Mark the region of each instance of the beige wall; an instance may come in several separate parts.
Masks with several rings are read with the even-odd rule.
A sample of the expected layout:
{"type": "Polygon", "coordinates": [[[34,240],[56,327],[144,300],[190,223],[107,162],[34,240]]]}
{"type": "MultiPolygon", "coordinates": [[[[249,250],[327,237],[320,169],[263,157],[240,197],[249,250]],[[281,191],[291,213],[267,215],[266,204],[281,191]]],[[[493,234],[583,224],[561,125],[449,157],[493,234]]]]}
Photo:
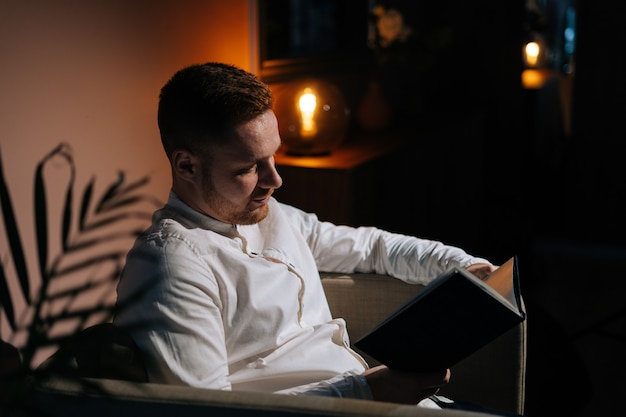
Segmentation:
{"type": "MultiPolygon", "coordinates": [[[[0,0],[0,150],[5,178],[18,219],[17,223],[22,237],[33,287],[30,293],[35,294],[38,281],[36,270],[33,219],[33,183],[36,164],[61,141],[71,146],[76,167],[76,189],[80,189],[94,176],[99,193],[117,176],[118,171],[124,171],[129,182],[149,174],[151,181],[144,191],[164,202],[169,186],[169,173],[159,140],[156,122],[156,107],[160,86],[178,69],[189,64],[217,59],[255,71],[253,0],[68,0],[0,0]]],[[[15,282],[3,221],[0,225],[0,257],[10,285],[15,282]]],[[[12,337],[4,316],[0,315],[0,336],[7,341],[12,337]]],[[[25,306],[13,288],[12,295],[21,312],[25,306]]],[[[48,197],[59,202],[63,195],[53,191],[48,197]]]]}

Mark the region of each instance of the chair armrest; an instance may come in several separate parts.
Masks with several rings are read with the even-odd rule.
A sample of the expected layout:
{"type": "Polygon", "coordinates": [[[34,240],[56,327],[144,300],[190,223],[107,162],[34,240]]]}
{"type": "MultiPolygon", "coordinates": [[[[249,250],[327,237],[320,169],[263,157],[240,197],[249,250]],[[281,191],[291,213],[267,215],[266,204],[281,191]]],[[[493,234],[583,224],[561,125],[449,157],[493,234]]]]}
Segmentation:
{"type": "MultiPolygon", "coordinates": [[[[525,321],[468,357],[453,367],[451,381],[440,393],[456,400],[464,400],[499,409],[523,414],[525,390],[526,356],[526,323],[525,321]]],[[[351,341],[354,341],[372,328],[424,287],[420,285],[411,285],[385,275],[369,274],[339,274],[321,272],[321,278],[333,317],[345,318],[351,341]]],[[[364,354],[365,359],[372,365],[379,364],[370,357],[364,354]]]]}
{"type": "Polygon", "coordinates": [[[147,415],[151,417],[170,417],[174,416],[197,417],[275,417],[305,417],[386,417],[494,417],[489,414],[455,410],[435,410],[408,405],[352,399],[314,396],[302,396],[268,393],[214,390],[182,386],[134,382],[108,379],[72,378],[51,377],[33,385],[24,397],[24,409],[7,415],[59,417],[110,417],[132,417],[147,415]]]}

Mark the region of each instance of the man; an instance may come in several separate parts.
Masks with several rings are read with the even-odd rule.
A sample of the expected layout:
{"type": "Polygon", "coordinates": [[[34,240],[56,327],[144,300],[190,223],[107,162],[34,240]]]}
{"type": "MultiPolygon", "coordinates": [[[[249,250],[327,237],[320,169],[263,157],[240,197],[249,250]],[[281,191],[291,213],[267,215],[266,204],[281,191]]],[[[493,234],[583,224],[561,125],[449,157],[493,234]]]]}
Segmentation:
{"type": "Polygon", "coordinates": [[[168,204],[154,214],[152,226],[139,238],[130,253],[118,287],[118,311],[114,323],[130,328],[134,339],[147,356],[150,381],[228,390],[244,390],[315,395],[331,395],[415,404],[431,404],[427,398],[450,380],[450,369],[429,373],[398,372],[381,366],[370,369],[362,357],[350,348],[344,320],[331,318],[318,271],[382,273],[408,282],[425,284],[455,264],[482,278],[496,268],[488,261],[439,242],[395,234],[371,227],[352,228],[319,221],[316,216],[276,201],[271,194],[283,184],[274,164],[274,155],[281,144],[270,89],[250,73],[226,64],[209,63],[185,68],[176,73],[161,90],[158,115],[162,144],[171,164],[172,186],[168,204]]]}

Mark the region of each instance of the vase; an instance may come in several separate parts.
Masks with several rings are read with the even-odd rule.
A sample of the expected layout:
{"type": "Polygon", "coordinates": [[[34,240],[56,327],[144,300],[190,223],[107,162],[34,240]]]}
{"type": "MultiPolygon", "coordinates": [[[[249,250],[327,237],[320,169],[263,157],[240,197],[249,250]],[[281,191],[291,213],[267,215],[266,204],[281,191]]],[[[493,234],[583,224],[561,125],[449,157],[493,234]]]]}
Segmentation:
{"type": "Polygon", "coordinates": [[[364,94],[356,109],[356,121],[363,130],[373,131],[383,130],[390,125],[392,118],[392,114],[391,107],[384,93],[381,83],[375,79],[371,79],[368,83],[364,94]]]}

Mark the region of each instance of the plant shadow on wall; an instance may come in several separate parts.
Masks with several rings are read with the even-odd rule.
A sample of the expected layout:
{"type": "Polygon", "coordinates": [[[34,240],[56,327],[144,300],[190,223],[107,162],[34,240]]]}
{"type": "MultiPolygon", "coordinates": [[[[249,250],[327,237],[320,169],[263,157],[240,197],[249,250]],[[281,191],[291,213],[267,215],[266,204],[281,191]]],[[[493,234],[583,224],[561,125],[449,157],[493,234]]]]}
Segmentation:
{"type": "Polygon", "coordinates": [[[3,250],[0,254],[0,311],[3,328],[9,328],[13,336],[0,335],[3,350],[0,354],[0,383],[3,393],[0,397],[11,396],[11,391],[19,391],[25,376],[36,376],[34,360],[39,350],[66,345],[91,321],[107,321],[112,317],[114,305],[111,295],[122,268],[129,245],[149,222],[154,207],[159,207],[163,204],[151,196],[141,193],[142,188],[150,181],[148,176],[127,184],[123,171],[107,186],[101,196],[95,196],[96,183],[93,177],[76,197],[76,169],[70,146],[62,142],[39,162],[35,171],[33,195],[34,205],[35,254],[26,250],[24,245],[25,237],[19,229],[15,209],[5,177],[0,153],[0,204],[6,240],[10,249],[10,255],[3,250]],[[21,362],[11,378],[6,360],[7,349],[18,344],[24,346],[20,348],[21,362]],[[48,192],[60,188],[64,193],[58,208],[53,199],[48,200],[48,192]],[[31,255],[36,257],[37,273],[32,275],[27,266],[31,255]],[[80,198],[79,212],[73,210],[75,198],[80,198]],[[60,214],[60,221],[50,221],[55,214],[60,214]],[[60,177],[64,178],[60,184],[56,180],[60,177]]]}

